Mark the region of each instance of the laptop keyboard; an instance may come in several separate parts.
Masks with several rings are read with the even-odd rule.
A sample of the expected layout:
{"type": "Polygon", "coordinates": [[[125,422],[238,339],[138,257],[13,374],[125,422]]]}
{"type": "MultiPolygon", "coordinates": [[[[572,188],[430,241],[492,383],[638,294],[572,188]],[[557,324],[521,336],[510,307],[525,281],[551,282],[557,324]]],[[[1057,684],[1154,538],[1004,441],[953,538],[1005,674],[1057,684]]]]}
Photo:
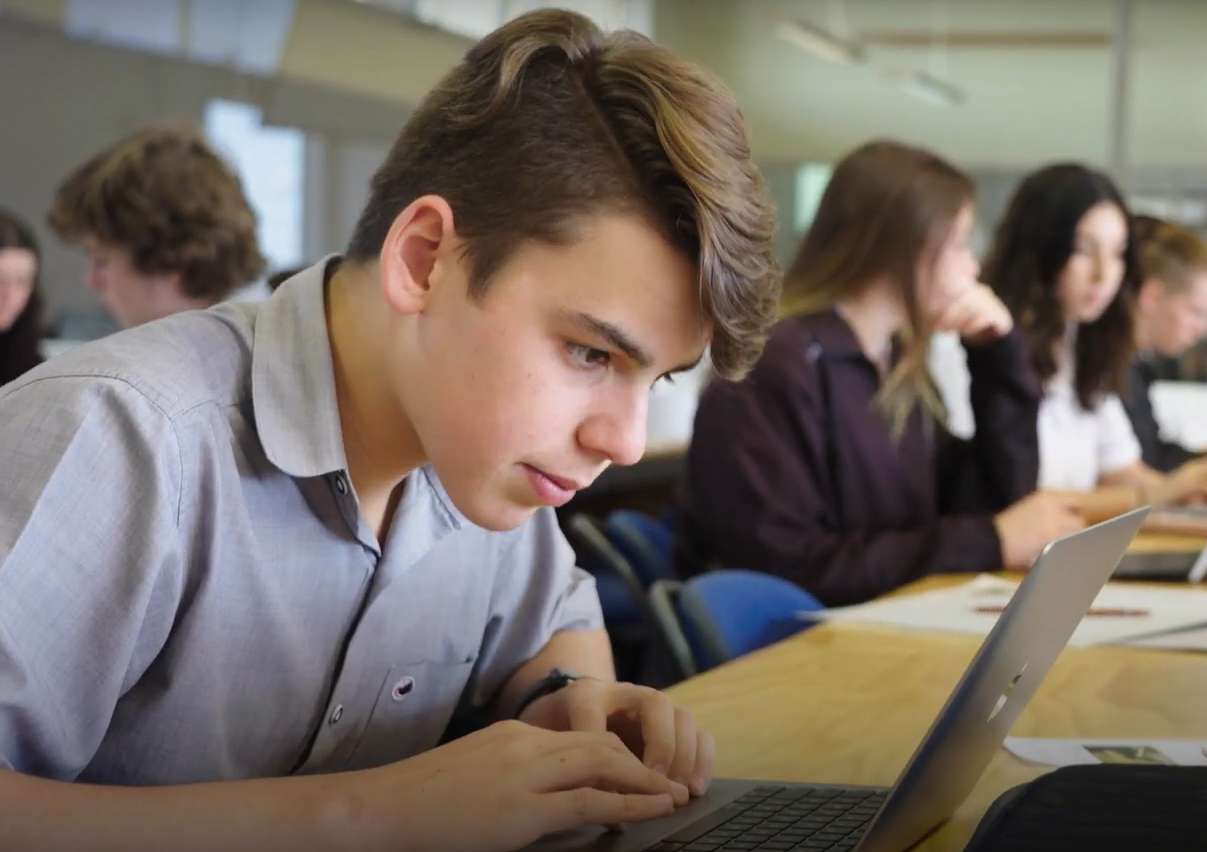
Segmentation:
{"type": "Polygon", "coordinates": [[[736,800],[648,848],[647,852],[727,852],[732,849],[747,852],[805,850],[811,852],[853,850],[883,802],[888,791],[829,788],[760,786],[748,792],[736,800]]]}

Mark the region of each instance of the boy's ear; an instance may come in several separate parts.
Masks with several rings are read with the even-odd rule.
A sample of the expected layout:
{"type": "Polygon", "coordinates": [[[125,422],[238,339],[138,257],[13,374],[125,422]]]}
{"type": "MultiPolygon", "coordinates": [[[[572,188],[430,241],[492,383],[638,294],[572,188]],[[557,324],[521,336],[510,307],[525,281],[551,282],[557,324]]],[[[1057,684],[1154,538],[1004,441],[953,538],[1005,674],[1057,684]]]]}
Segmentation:
{"type": "Polygon", "coordinates": [[[1137,294],[1137,306],[1143,310],[1151,310],[1159,300],[1164,290],[1164,285],[1156,279],[1152,278],[1145,278],[1141,283],[1140,287],[1137,294]]]}
{"type": "Polygon", "coordinates": [[[423,310],[429,302],[433,271],[439,258],[447,254],[455,242],[455,231],[451,207],[441,196],[427,195],[415,200],[396,216],[384,240],[379,259],[381,282],[386,300],[400,314],[414,314],[423,310]]]}

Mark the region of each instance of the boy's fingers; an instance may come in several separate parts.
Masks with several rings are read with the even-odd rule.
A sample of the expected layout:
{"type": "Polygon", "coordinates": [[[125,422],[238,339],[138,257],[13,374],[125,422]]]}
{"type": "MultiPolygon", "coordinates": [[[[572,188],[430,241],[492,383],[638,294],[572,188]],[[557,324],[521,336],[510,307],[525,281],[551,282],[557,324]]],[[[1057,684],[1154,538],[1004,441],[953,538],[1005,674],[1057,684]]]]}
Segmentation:
{"type": "Polygon", "coordinates": [[[686,709],[675,707],[674,712],[674,725],[675,747],[674,758],[669,770],[670,777],[690,786],[693,779],[697,760],[698,737],[696,725],[693,717],[686,709]]]}
{"type": "Polygon", "coordinates": [[[570,829],[586,824],[616,825],[650,819],[672,813],[675,807],[670,794],[644,794],[609,792],[588,787],[581,787],[545,795],[540,810],[547,815],[543,832],[549,832],[570,829]]]}
{"type": "Polygon", "coordinates": [[[715,741],[713,737],[708,731],[699,730],[697,738],[695,769],[689,786],[692,793],[697,796],[701,796],[706,793],[712,778],[715,758],[715,741]]]}
{"type": "Polygon", "coordinates": [[[676,745],[675,718],[675,706],[664,694],[651,691],[649,695],[642,697],[637,707],[644,749],[641,757],[645,765],[661,773],[668,773],[674,761],[676,745]]]}
{"type": "Polygon", "coordinates": [[[649,794],[667,793],[685,801],[688,796],[686,788],[643,764],[612,735],[592,735],[593,741],[586,745],[577,744],[545,754],[534,768],[535,773],[533,789],[540,791],[562,791],[585,786],[616,791],[649,794]]]}

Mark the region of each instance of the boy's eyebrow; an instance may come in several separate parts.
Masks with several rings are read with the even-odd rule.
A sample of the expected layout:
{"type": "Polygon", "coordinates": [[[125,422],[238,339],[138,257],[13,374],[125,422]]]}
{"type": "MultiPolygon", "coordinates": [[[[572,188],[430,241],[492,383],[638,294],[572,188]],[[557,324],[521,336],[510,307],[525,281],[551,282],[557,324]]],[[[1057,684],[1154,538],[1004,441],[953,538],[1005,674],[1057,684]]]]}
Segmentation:
{"type": "Polygon", "coordinates": [[[565,311],[563,316],[571,322],[585,328],[607,341],[622,352],[639,366],[646,369],[654,362],[652,356],[629,336],[624,330],[612,323],[593,316],[584,312],[565,311]]]}
{"type": "MultiPolygon", "coordinates": [[[[653,357],[617,325],[584,312],[563,311],[563,316],[571,322],[581,326],[609,342],[642,368],[648,368],[653,362],[653,357]]],[[[667,375],[689,371],[694,368],[701,362],[704,353],[702,352],[693,361],[679,365],[667,371],[667,375]]]]}

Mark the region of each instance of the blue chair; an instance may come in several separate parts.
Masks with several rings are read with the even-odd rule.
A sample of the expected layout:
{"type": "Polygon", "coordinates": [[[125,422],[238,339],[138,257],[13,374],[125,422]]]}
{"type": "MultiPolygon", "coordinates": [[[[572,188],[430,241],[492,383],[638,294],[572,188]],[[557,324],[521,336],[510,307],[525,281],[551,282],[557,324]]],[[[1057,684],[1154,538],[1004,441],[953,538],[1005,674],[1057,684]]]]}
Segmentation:
{"type": "Polygon", "coordinates": [[[618,674],[622,680],[637,681],[641,679],[649,646],[655,631],[645,588],[628,562],[609,541],[596,521],[584,514],[576,514],[564,522],[563,529],[575,553],[578,566],[593,575],[618,674]]]}
{"type": "Polygon", "coordinates": [[[769,574],[742,570],[719,570],[697,576],[685,582],[660,580],[651,591],[651,607],[664,641],[678,652],[674,656],[684,677],[706,670],[785,638],[811,626],[812,622],[801,620],[796,613],[823,609],[822,604],[810,594],[791,582],[769,574]]]}
{"type": "Polygon", "coordinates": [[[659,580],[676,578],[675,559],[675,532],[670,522],[657,519],[638,511],[625,509],[612,512],[607,518],[604,527],[607,537],[632,566],[638,578],[647,589],[659,580]]]}
{"type": "Polygon", "coordinates": [[[678,595],[684,583],[674,580],[659,580],[650,588],[649,598],[656,634],[671,669],[670,682],[674,683],[693,676],[699,671],[692,645],[686,637],[678,610],[678,595]]]}
{"type": "Polygon", "coordinates": [[[609,540],[596,521],[584,514],[576,514],[567,521],[564,530],[575,552],[578,565],[594,576],[605,621],[612,625],[627,625],[647,623],[646,589],[628,561],[609,540]]]}

